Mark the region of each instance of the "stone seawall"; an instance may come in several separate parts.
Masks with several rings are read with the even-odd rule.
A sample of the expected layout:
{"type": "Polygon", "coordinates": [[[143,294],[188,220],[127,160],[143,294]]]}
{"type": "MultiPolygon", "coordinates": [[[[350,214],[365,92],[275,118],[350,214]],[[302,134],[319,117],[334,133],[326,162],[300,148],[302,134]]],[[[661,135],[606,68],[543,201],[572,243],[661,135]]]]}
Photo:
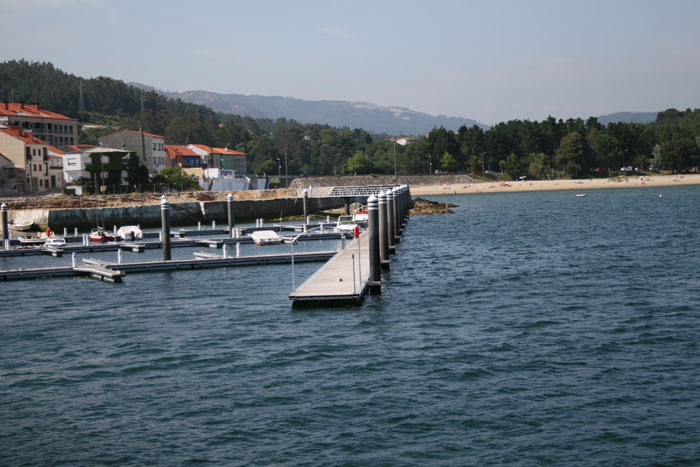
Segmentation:
{"type": "MultiPolygon", "coordinates": [[[[70,229],[77,227],[83,231],[99,224],[107,227],[139,224],[143,227],[158,227],[161,223],[160,205],[138,205],[140,206],[70,209],[34,210],[14,211],[10,213],[10,218],[31,220],[37,225],[50,227],[55,231],[61,231],[64,227],[70,229]]],[[[243,200],[234,202],[236,222],[245,222],[260,218],[273,220],[278,218],[303,214],[303,198],[282,198],[267,200],[243,200]]],[[[227,210],[225,201],[171,203],[171,225],[176,226],[194,225],[198,222],[227,222],[227,210]]],[[[344,206],[344,199],[326,197],[324,198],[309,198],[309,212],[340,208],[344,206]]],[[[349,200],[353,202],[366,202],[366,198],[361,197],[349,200]]]]}

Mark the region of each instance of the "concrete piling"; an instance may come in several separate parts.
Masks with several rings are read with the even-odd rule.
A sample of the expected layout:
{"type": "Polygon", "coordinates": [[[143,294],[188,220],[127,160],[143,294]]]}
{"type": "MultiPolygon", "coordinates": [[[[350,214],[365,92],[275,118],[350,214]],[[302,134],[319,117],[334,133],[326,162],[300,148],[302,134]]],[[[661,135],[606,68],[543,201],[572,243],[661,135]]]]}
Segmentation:
{"type": "Polygon", "coordinates": [[[171,260],[170,226],[170,206],[164,194],[161,199],[161,233],[163,248],[163,260],[166,261],[171,260]]]}
{"type": "Polygon", "coordinates": [[[388,268],[389,262],[388,233],[387,222],[387,214],[386,205],[387,203],[385,191],[381,191],[378,196],[378,222],[379,240],[380,262],[381,267],[388,268]]]}
{"type": "Polygon", "coordinates": [[[1,215],[1,221],[3,232],[3,243],[5,246],[8,242],[9,238],[8,207],[6,203],[2,203],[0,207],[1,215]]]}
{"type": "Polygon", "coordinates": [[[392,188],[393,199],[392,197],[393,231],[395,243],[400,243],[399,216],[399,191],[398,187],[392,188]]]}
{"type": "Polygon", "coordinates": [[[228,225],[228,232],[229,238],[233,238],[233,233],[235,225],[233,196],[230,192],[227,196],[227,203],[228,225]]]}
{"type": "Polygon", "coordinates": [[[388,190],[386,194],[386,201],[387,223],[387,230],[388,234],[387,241],[389,254],[391,254],[395,248],[394,220],[393,205],[393,190],[388,190]]]}
{"type": "Polygon", "coordinates": [[[308,192],[305,188],[302,193],[303,197],[303,206],[304,226],[304,232],[306,232],[308,224],[308,192]]]}
{"type": "Polygon", "coordinates": [[[375,195],[371,195],[368,199],[367,203],[368,215],[369,247],[370,282],[374,283],[371,290],[375,292],[380,291],[380,283],[381,277],[380,273],[381,267],[381,263],[379,239],[379,224],[378,199],[375,195]]]}

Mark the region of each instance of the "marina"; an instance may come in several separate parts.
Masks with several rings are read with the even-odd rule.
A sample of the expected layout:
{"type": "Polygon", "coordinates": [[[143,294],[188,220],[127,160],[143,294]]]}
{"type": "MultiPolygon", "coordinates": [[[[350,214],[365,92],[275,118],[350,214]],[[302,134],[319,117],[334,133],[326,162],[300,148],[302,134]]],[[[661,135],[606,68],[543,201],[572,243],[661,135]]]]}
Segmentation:
{"type": "MultiPolygon", "coordinates": [[[[388,267],[388,259],[380,255],[395,251],[394,243],[398,241],[408,217],[410,190],[406,185],[368,196],[368,213],[356,222],[346,222],[346,229],[336,230],[330,222],[309,223],[306,190],[303,198],[305,215],[303,224],[294,224],[265,226],[261,218],[256,222],[255,227],[235,228],[232,196],[228,201],[229,220],[227,229],[217,229],[213,222],[212,229],[178,229],[171,232],[169,217],[170,206],[164,196],[161,203],[162,227],[159,232],[143,232],[136,226],[110,231],[100,228],[88,234],[68,236],[65,228],[63,237],[50,237],[46,244],[13,248],[13,240],[8,237],[3,238],[5,249],[0,252],[0,258],[48,255],[56,257],[71,255],[72,266],[50,266],[0,270],[0,281],[10,281],[68,277],[88,277],[108,282],[122,282],[128,274],[230,267],[290,264],[292,269],[292,291],[289,296],[294,307],[350,305],[359,305],[369,289],[378,294],[381,290],[380,269],[388,267]],[[325,240],[341,240],[341,248],[335,251],[294,252],[294,243],[325,240]],[[240,255],[241,244],[251,244],[265,248],[285,242],[290,245],[290,253],[240,255]],[[294,263],[328,262],[297,288],[294,278],[294,263]],[[160,248],[163,252],[163,260],[124,262],[122,251],[141,253],[160,248]],[[192,248],[223,249],[223,254],[195,251],[192,258],[172,259],[172,249],[192,248]],[[113,252],[117,251],[117,262],[91,258],[76,258],[76,254],[113,252]],[[229,255],[228,247],[234,247],[233,252],[229,255]],[[130,241],[114,241],[127,237],[130,241]]],[[[3,219],[7,219],[7,207],[3,205],[3,219]]]]}

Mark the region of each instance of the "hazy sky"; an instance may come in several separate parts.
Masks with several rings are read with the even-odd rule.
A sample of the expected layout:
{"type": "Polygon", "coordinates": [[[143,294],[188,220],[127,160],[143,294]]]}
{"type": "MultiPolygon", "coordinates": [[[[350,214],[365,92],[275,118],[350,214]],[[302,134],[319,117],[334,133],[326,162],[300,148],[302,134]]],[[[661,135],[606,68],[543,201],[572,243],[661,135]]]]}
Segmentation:
{"type": "Polygon", "coordinates": [[[517,1],[359,0],[264,1],[32,0],[0,0],[2,27],[0,61],[23,58],[32,61],[48,61],[67,72],[86,77],[102,75],[176,91],[202,89],[216,92],[284,96],[313,100],[334,99],[405,107],[422,112],[472,118],[488,124],[516,118],[541,120],[550,115],[561,118],[607,114],[618,111],[656,111],[668,108],[700,108],[700,0],[517,1]]]}

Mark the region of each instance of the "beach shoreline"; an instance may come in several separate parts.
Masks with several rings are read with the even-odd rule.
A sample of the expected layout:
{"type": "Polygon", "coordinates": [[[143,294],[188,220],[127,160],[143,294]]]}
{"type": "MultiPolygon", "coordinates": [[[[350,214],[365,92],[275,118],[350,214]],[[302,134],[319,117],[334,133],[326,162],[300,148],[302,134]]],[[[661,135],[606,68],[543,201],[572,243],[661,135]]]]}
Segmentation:
{"type": "Polygon", "coordinates": [[[700,174],[687,174],[683,175],[658,175],[648,176],[599,179],[549,180],[537,180],[494,182],[481,182],[437,185],[415,186],[410,186],[411,196],[461,194],[504,193],[512,192],[568,190],[584,192],[593,189],[618,188],[657,187],[688,185],[700,185],[700,174]]]}

